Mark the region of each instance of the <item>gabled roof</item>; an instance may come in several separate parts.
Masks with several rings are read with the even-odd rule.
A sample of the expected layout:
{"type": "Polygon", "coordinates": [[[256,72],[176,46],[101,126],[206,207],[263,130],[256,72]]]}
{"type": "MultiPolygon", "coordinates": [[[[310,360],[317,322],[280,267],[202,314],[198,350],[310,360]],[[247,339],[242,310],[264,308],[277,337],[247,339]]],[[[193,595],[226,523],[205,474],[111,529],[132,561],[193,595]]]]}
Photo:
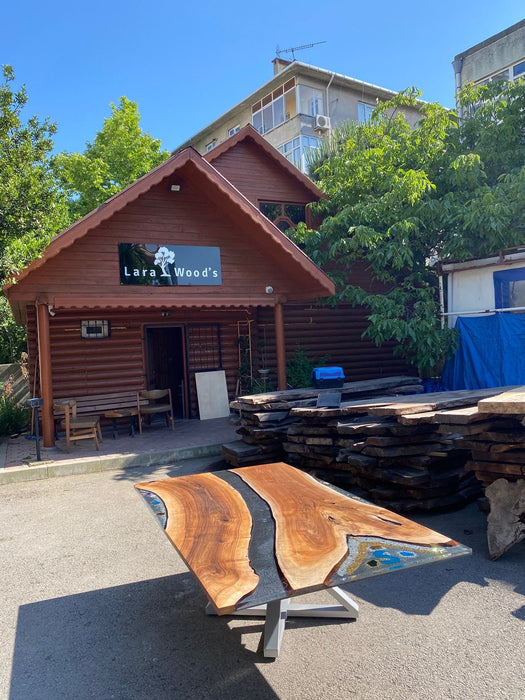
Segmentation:
{"type": "Polygon", "coordinates": [[[328,296],[334,294],[334,285],[330,279],[317,265],[271,222],[210,163],[190,147],[176,154],[136,181],[52,239],[40,257],[36,259],[16,275],[14,281],[4,287],[7,296],[15,284],[20,292],[19,285],[34,272],[65,249],[73,245],[89,232],[121,210],[164,180],[183,168],[188,168],[205,181],[208,194],[222,198],[238,214],[257,228],[257,240],[279,260],[283,268],[298,271],[305,277],[304,289],[314,290],[314,296],[328,296]]]}
{"type": "Polygon", "coordinates": [[[235,148],[239,143],[246,142],[250,142],[254,144],[269,157],[283,170],[290,176],[303,185],[312,195],[312,201],[327,197],[325,193],[316,186],[313,181],[302,172],[295,166],[271,144],[250,124],[242,128],[234,135],[223,141],[210,151],[203,155],[204,159],[213,164],[221,155],[235,148]]]}

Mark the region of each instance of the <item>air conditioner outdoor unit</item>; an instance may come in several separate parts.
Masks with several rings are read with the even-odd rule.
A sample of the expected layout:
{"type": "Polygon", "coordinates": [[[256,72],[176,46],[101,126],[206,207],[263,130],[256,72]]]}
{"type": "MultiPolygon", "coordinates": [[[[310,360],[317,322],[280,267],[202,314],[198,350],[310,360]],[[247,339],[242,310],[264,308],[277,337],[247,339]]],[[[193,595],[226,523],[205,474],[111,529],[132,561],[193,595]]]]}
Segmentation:
{"type": "Polygon", "coordinates": [[[315,116],[315,129],[325,131],[331,129],[330,118],[324,115],[319,114],[315,116]]]}

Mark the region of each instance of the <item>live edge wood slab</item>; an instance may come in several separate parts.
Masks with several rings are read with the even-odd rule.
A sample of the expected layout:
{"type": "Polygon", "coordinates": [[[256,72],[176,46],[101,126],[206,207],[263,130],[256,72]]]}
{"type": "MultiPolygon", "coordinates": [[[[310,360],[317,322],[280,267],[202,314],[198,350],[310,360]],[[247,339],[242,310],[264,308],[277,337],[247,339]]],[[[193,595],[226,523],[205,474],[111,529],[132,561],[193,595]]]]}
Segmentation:
{"type": "Polygon", "coordinates": [[[285,463],[281,462],[171,478],[134,485],[152,510],[166,534],[202,586],[217,613],[226,614],[359,579],[471,553],[469,548],[395,513],[353,497],[285,463]]]}

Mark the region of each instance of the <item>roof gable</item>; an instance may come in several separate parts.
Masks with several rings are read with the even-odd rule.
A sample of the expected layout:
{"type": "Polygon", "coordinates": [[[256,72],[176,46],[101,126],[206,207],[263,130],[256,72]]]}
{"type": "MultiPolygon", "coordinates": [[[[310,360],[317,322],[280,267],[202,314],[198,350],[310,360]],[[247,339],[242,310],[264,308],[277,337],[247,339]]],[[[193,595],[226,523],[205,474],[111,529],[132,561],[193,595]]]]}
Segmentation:
{"type": "Polygon", "coordinates": [[[293,187],[302,191],[307,201],[316,201],[326,196],[315,184],[262,136],[253,126],[249,124],[241,129],[235,134],[219,144],[203,156],[207,161],[213,164],[216,169],[231,178],[231,168],[226,172],[226,156],[239,151],[242,159],[242,146],[249,146],[253,152],[257,154],[260,161],[270,161],[281,176],[289,180],[293,187]]]}
{"type": "MultiPolygon", "coordinates": [[[[64,231],[52,240],[41,256],[20,272],[13,283],[4,288],[7,296],[20,299],[24,298],[24,288],[29,290],[32,276],[36,280],[42,267],[54,260],[61,252],[65,251],[127,207],[165,181],[167,186],[171,178],[176,178],[178,173],[190,176],[210,200],[217,202],[236,220],[254,235],[254,247],[262,249],[297,286],[297,298],[324,296],[333,294],[333,283],[303,252],[274,225],[216,169],[193,149],[189,148],[173,156],[64,231]]],[[[26,298],[29,304],[29,293],[26,298]]]]}

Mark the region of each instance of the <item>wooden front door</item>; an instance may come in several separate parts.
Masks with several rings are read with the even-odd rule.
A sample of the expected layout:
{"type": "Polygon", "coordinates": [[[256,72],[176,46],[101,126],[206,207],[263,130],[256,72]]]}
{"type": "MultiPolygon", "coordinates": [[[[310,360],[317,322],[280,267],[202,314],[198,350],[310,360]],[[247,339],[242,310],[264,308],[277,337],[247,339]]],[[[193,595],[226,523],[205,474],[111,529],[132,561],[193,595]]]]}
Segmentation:
{"type": "Polygon", "coordinates": [[[185,335],[183,326],[170,326],[166,327],[150,327],[145,329],[146,360],[147,372],[147,389],[160,389],[171,388],[174,413],[176,417],[183,418],[187,417],[186,398],[187,394],[185,364],[185,335]]]}

